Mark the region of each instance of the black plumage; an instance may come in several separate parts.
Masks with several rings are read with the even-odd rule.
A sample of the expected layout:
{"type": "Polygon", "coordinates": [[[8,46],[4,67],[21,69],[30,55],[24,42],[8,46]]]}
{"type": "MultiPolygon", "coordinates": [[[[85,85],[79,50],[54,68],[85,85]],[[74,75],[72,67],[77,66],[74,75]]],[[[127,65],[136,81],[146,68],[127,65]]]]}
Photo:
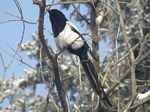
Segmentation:
{"type": "Polygon", "coordinates": [[[69,52],[78,56],[79,56],[82,66],[89,80],[91,85],[94,90],[100,97],[106,103],[111,106],[113,106],[112,105],[109,100],[101,85],[98,80],[98,75],[95,69],[93,64],[90,59],[88,55],[88,52],[94,57],[92,52],[90,48],[82,36],[78,31],[74,25],[68,21],[64,14],[60,11],[56,9],[51,9],[53,10],[48,10],[50,16],[51,26],[52,24],[52,29],[54,36],[56,39],[56,43],[59,48],[68,50],[69,52]]]}

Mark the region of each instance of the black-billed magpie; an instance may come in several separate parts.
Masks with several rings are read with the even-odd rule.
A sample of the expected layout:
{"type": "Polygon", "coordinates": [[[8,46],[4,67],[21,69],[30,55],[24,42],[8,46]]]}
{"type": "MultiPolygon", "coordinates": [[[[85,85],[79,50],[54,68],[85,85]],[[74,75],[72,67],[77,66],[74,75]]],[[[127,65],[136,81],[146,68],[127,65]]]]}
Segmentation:
{"type": "Polygon", "coordinates": [[[98,75],[96,71],[92,62],[91,61],[89,55],[88,57],[88,52],[92,55],[93,55],[91,50],[90,49],[90,48],[82,36],[78,31],[76,27],[70,22],[67,19],[64,14],[60,11],[56,9],[51,9],[53,10],[48,9],[50,21],[51,21],[52,28],[53,34],[56,39],[56,43],[59,48],[61,49],[65,49],[69,51],[71,53],[77,55],[80,59],[82,66],[93,88],[95,91],[100,97],[106,103],[111,106],[113,106],[112,105],[109,100],[103,88],[99,82],[98,77],[98,75]]]}

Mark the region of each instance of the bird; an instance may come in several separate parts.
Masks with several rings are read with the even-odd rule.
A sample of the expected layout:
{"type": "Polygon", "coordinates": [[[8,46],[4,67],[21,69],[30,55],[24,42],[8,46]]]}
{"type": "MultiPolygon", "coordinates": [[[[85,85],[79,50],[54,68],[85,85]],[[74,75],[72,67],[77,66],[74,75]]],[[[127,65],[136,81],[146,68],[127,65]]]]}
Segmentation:
{"type": "Polygon", "coordinates": [[[89,81],[94,91],[98,94],[102,101],[104,101],[106,105],[112,106],[112,105],[108,97],[98,79],[98,75],[96,71],[89,55],[89,54],[94,58],[92,51],[87,43],[83,37],[79,32],[76,26],[68,20],[65,16],[60,10],[56,9],[47,9],[48,13],[49,13],[49,17],[51,24],[53,34],[56,41],[56,45],[60,48],[58,49],[64,49],[68,51],[70,53],[75,55],[79,57],[80,61],[85,73],[86,74],[89,81]]]}

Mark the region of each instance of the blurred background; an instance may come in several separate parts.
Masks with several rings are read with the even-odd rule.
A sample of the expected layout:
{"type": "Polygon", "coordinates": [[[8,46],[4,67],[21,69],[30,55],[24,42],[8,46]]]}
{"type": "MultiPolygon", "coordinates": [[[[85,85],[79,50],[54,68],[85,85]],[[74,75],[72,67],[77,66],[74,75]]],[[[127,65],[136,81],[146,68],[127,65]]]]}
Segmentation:
{"type": "MultiPolygon", "coordinates": [[[[102,84],[108,93],[110,99],[114,106],[112,111],[116,111],[120,112],[124,111],[128,111],[132,108],[137,112],[148,111],[149,100],[149,96],[141,100],[136,96],[149,92],[150,64],[150,54],[149,50],[150,46],[150,0],[137,0],[139,1],[131,0],[124,1],[98,0],[82,1],[72,0],[55,0],[57,1],[47,0],[46,2],[47,6],[47,9],[50,4],[52,9],[56,8],[62,11],[69,20],[74,23],[80,32],[91,47],[99,59],[97,63],[94,59],[93,62],[99,75],[102,84]],[[124,24],[120,21],[123,20],[124,24]],[[120,7],[121,11],[118,11],[120,7]]],[[[50,61],[42,49],[39,39],[38,39],[39,7],[35,2],[41,2],[44,0],[10,0],[1,0],[0,3],[0,78],[0,111],[16,111],[20,112],[37,111],[42,111],[55,112],[64,110],[61,105],[60,100],[55,83],[54,75],[50,65],[48,63],[50,61]]],[[[59,71],[61,76],[62,84],[67,95],[66,99],[72,112],[79,112],[77,111],[89,112],[94,111],[97,101],[96,94],[94,94],[79,62],[75,63],[74,59],[78,60],[77,57],[70,57],[62,53],[58,58],[59,71]]],[[[48,14],[45,10],[44,29],[44,35],[48,46],[53,49],[54,53],[59,53],[54,41],[48,14]]],[[[108,108],[104,111],[110,111],[108,108]]]]}

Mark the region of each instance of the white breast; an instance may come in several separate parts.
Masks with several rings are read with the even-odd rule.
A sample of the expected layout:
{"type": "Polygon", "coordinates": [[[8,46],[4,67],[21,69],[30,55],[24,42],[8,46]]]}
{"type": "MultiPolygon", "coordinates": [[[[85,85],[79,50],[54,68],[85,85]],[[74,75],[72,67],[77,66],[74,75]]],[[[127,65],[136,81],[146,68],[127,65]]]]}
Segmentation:
{"type": "Polygon", "coordinates": [[[58,47],[62,49],[63,48],[68,48],[66,47],[71,46],[72,49],[78,49],[82,47],[84,43],[84,40],[80,37],[81,36],[71,30],[70,25],[72,24],[69,22],[67,22],[65,27],[63,31],[60,33],[56,39],[56,43],[58,47]]]}

